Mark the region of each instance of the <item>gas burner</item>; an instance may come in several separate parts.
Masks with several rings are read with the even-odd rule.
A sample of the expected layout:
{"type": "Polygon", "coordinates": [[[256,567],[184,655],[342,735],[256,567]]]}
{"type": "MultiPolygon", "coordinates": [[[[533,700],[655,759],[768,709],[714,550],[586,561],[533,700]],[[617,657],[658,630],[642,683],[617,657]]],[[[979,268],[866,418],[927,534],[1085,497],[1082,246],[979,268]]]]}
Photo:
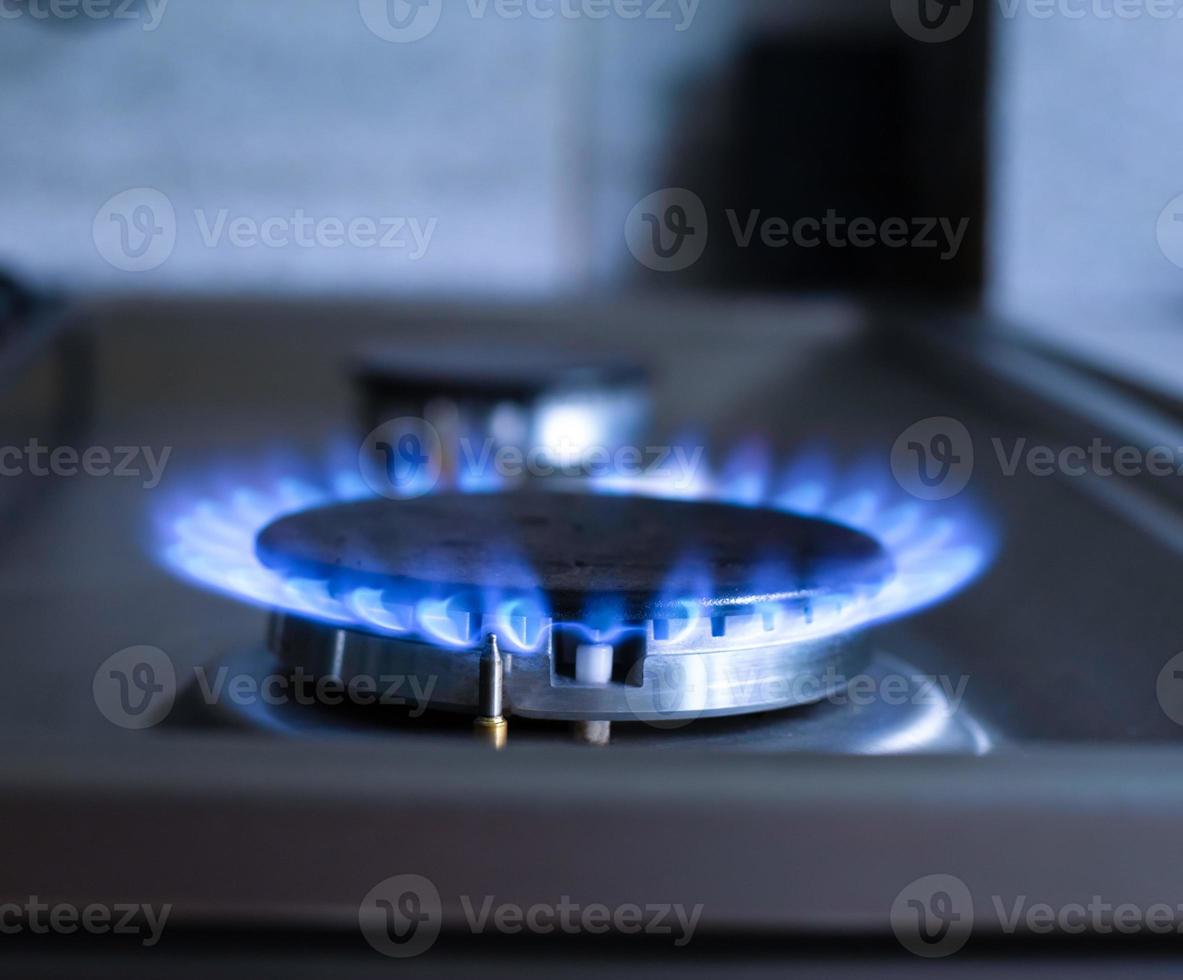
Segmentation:
{"type": "Polygon", "coordinates": [[[479,616],[485,611],[482,597],[495,590],[524,603],[541,592],[553,617],[584,622],[603,614],[638,625],[686,618],[686,607],[712,609],[720,637],[725,636],[725,618],[795,604],[808,611],[813,602],[840,602],[881,589],[894,572],[891,557],[879,543],[865,533],[818,518],[711,503],[552,492],[522,492],[484,495],[447,494],[399,501],[380,499],[334,505],[281,518],[260,531],[256,550],[264,564],[289,578],[322,580],[339,596],[364,587],[380,590],[396,604],[425,599],[451,598],[452,613],[479,616]],[[688,578],[691,560],[700,576],[671,598],[668,586],[681,567],[688,578]]]}
{"type": "Polygon", "coordinates": [[[574,722],[581,740],[603,743],[613,722],[642,722],[667,730],[700,719],[753,715],[827,701],[870,664],[869,628],[947,598],[974,578],[990,559],[991,537],[967,504],[937,505],[909,499],[863,468],[843,480],[815,457],[796,461],[774,492],[763,466],[740,454],[717,479],[704,464],[690,485],[657,479],[586,481],[579,492],[523,488],[468,494],[453,489],[413,500],[374,499],[354,469],[341,469],[322,483],[286,478],[240,486],[222,497],[187,500],[165,518],[162,556],[172,568],[199,582],[271,609],[270,649],[285,669],[344,683],[393,675],[431,679],[431,709],[477,715],[496,742],[505,737],[504,715],[539,721],[574,722]]]}
{"type": "Polygon", "coordinates": [[[589,450],[633,445],[641,438],[649,412],[648,370],[644,365],[561,349],[500,343],[457,347],[439,344],[368,348],[355,359],[354,380],[361,398],[363,431],[374,430],[393,419],[414,418],[430,422],[443,437],[441,451],[443,468],[457,468],[455,437],[483,433],[495,448],[540,449],[547,460],[569,466],[585,461],[589,450]]]}
{"type": "Polygon", "coordinates": [[[388,620],[386,631],[350,629],[285,614],[273,630],[274,651],[286,664],[343,680],[415,671],[435,677],[435,707],[479,712],[481,651],[493,641],[506,654],[502,696],[509,713],[526,718],[578,721],[662,721],[764,711],[819,699],[865,665],[867,656],[861,630],[811,637],[809,630],[819,617],[836,616],[876,595],[893,576],[892,558],[877,541],[858,531],[816,518],[707,503],[535,492],[481,496],[444,495],[407,501],[376,500],[326,507],[282,518],[259,533],[257,551],[266,566],[290,578],[320,580],[336,596],[367,594],[388,620]],[[426,643],[409,636],[416,612],[433,604],[434,634],[449,644],[426,643]],[[693,571],[683,560],[693,554],[693,571]]]}

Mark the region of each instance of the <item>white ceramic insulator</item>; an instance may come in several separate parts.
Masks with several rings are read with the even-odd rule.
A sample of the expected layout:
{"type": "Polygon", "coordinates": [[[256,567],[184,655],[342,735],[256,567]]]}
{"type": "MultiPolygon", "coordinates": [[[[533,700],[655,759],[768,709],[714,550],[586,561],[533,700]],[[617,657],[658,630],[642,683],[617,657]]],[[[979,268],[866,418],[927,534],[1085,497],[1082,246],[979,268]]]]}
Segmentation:
{"type": "Polygon", "coordinates": [[[583,644],[576,648],[575,676],[578,683],[589,685],[606,685],[611,682],[613,665],[613,647],[609,644],[583,644]]]}

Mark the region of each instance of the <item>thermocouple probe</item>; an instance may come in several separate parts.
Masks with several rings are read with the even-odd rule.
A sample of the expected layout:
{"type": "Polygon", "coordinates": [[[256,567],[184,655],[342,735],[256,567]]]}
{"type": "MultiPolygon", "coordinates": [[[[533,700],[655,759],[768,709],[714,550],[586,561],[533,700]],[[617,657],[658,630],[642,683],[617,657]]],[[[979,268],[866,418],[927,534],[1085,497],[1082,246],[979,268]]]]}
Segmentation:
{"type": "Polygon", "coordinates": [[[480,658],[478,681],[478,716],[474,724],[476,734],[497,750],[504,748],[508,733],[508,723],[504,715],[503,697],[504,681],[504,663],[495,634],[490,633],[486,639],[480,658]]]}

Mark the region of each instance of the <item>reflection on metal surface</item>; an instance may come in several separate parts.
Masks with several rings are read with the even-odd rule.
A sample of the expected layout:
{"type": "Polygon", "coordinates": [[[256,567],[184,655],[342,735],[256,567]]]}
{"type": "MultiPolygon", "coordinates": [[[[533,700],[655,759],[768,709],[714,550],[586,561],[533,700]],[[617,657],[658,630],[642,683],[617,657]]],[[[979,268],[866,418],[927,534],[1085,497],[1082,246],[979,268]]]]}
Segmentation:
{"type": "MultiPolygon", "coordinates": [[[[876,653],[859,677],[864,696],[839,694],[812,705],[758,714],[673,723],[620,722],[612,724],[612,745],[621,750],[636,747],[674,751],[709,749],[754,753],[773,752],[868,755],[889,755],[923,753],[982,755],[998,749],[1000,740],[981,725],[963,699],[960,682],[929,676],[892,654],[876,653]]],[[[412,712],[375,705],[364,707],[312,705],[290,699],[207,697],[196,683],[187,692],[192,717],[295,738],[342,738],[378,735],[403,740],[459,737],[468,724],[432,710],[432,702],[414,705],[412,712]]],[[[250,678],[258,686],[277,669],[274,660],[262,650],[225,657],[206,670],[225,670],[225,676],[250,678]]],[[[523,721],[516,726],[515,743],[545,742],[570,743],[570,738],[562,724],[523,721]]],[[[404,690],[429,690],[429,678],[422,677],[404,690]]]]}

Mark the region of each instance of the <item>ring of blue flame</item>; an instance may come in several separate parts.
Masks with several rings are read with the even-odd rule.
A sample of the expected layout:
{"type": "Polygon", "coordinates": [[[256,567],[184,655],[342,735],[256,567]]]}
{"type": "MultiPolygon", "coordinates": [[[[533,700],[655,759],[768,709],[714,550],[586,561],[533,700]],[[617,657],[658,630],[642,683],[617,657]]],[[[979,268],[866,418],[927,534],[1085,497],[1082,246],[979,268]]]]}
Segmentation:
{"type": "MultiPolygon", "coordinates": [[[[583,481],[587,492],[723,502],[739,507],[765,508],[827,519],[873,536],[891,554],[896,573],[879,592],[846,596],[802,615],[800,609],[760,608],[753,617],[754,643],[781,643],[822,639],[907,615],[954,595],[989,566],[995,548],[993,532],[970,502],[922,502],[899,489],[884,466],[866,462],[841,472],[827,453],[805,452],[775,473],[768,452],[753,442],[737,449],[717,471],[701,464],[690,479],[659,471],[636,477],[596,477],[583,481]]],[[[317,476],[305,465],[300,476],[237,472],[215,493],[186,492],[159,513],[157,557],[171,570],[190,581],[248,603],[345,628],[421,641],[444,648],[470,649],[475,631],[461,626],[451,596],[395,596],[368,586],[334,592],[326,581],[290,577],[262,565],[255,552],[256,534],[274,520],[303,510],[374,497],[354,465],[324,466],[317,476]]],[[[491,587],[482,600],[477,635],[494,631],[507,649],[525,652],[540,650],[553,627],[576,628],[601,641],[612,639],[612,626],[553,622],[542,594],[504,596],[491,587]]],[[[684,566],[670,578],[663,598],[686,612],[675,630],[650,639],[674,644],[715,613],[677,595],[696,563],[689,555],[684,566]]],[[[451,490],[470,493],[513,492],[513,487],[461,477],[451,490]]],[[[703,595],[699,574],[694,573],[696,595],[703,595]]],[[[621,632],[638,627],[621,622],[614,627],[621,632]]]]}

